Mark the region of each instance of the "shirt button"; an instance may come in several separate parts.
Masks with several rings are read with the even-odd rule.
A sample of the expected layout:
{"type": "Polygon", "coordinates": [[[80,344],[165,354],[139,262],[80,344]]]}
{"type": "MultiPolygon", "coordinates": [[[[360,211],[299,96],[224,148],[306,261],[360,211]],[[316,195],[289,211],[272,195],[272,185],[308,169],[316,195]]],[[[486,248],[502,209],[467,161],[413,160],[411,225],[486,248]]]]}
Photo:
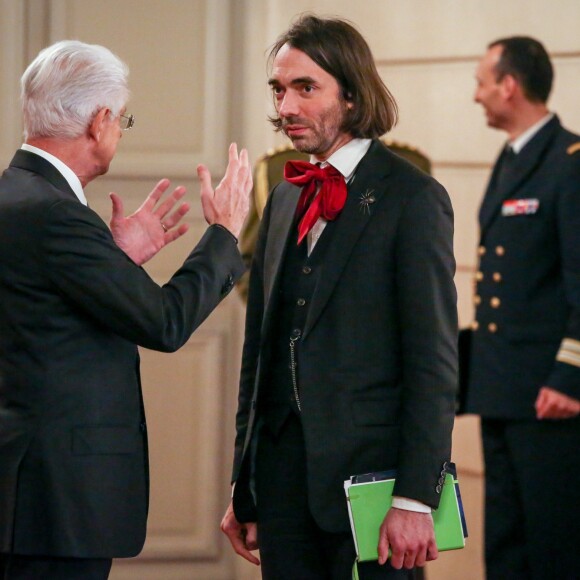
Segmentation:
{"type": "Polygon", "coordinates": [[[493,274],[493,278],[494,282],[498,283],[501,282],[502,278],[501,273],[497,272],[496,272],[494,273],[493,274]]]}
{"type": "Polygon", "coordinates": [[[497,324],[492,322],[488,326],[488,331],[491,333],[496,333],[498,329],[498,328],[497,324]]]}
{"type": "Polygon", "coordinates": [[[304,266],[302,269],[302,272],[305,274],[310,274],[312,272],[312,268],[308,266],[304,266]]]}
{"type": "Polygon", "coordinates": [[[496,255],[501,257],[502,256],[505,254],[505,249],[503,246],[499,245],[495,248],[496,255]]]}
{"type": "Polygon", "coordinates": [[[306,304],[306,300],[302,298],[299,298],[297,301],[297,305],[300,306],[304,306],[306,304]]]}

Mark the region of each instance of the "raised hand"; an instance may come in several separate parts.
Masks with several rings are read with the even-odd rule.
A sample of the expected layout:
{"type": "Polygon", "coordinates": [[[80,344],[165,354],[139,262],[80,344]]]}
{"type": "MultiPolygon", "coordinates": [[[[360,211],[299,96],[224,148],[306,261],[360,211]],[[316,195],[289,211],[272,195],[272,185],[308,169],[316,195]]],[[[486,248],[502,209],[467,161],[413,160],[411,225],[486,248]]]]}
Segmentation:
{"type": "Polygon", "coordinates": [[[176,205],[186,192],[183,186],[176,187],[170,196],[158,203],[170,184],[169,179],[161,179],[137,211],[130,216],[124,217],[124,209],[122,199],[115,193],[111,191],[110,196],[112,203],[112,217],[110,223],[111,232],[116,243],[136,264],[141,265],[150,259],[165,246],[179,238],[188,231],[189,225],[180,222],[190,209],[189,203],[182,203],[173,211],[176,205]]]}
{"type": "Polygon", "coordinates": [[[247,151],[243,149],[238,157],[237,145],[233,142],[229,148],[229,162],[224,176],[214,192],[211,182],[211,175],[206,165],[198,165],[197,171],[200,182],[202,208],[206,221],[210,224],[219,224],[227,228],[234,236],[238,237],[249,209],[249,198],[252,187],[252,174],[247,151]]]}

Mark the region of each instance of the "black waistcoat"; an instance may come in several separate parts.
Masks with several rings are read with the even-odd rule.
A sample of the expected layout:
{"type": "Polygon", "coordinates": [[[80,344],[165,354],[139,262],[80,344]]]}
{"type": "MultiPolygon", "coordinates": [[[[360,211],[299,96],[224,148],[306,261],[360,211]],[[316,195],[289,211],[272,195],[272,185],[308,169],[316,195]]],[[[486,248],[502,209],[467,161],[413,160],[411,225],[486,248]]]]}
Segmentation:
{"type": "Polygon", "coordinates": [[[329,222],[326,226],[311,254],[307,256],[307,242],[305,238],[298,247],[297,242],[298,231],[296,223],[291,229],[283,262],[276,311],[274,317],[275,322],[271,336],[271,355],[269,369],[260,391],[258,407],[265,423],[274,434],[278,433],[290,413],[294,412],[299,415],[300,386],[298,382],[298,373],[300,341],[307,317],[313,294],[319,278],[323,261],[334,230],[335,222],[329,222]],[[296,385],[294,384],[291,366],[291,338],[294,343],[294,356],[296,385]]]}

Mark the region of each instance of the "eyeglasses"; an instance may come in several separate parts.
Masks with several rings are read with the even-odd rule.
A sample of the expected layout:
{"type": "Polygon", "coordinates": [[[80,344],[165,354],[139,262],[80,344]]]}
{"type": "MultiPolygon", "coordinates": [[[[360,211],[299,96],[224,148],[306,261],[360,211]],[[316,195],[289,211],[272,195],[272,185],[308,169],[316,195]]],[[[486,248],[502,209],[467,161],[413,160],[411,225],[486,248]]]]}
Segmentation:
{"type": "Polygon", "coordinates": [[[120,128],[125,131],[131,129],[135,123],[135,119],[134,115],[125,115],[121,114],[120,117],[120,128]]]}

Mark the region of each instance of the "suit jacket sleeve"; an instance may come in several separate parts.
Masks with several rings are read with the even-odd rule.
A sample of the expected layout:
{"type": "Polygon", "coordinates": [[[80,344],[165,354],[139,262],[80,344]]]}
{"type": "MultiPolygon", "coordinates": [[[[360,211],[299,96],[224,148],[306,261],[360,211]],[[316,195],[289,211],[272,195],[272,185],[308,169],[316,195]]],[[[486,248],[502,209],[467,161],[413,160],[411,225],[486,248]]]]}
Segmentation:
{"type": "Polygon", "coordinates": [[[561,174],[562,183],[558,208],[558,223],[561,263],[565,294],[569,309],[569,313],[566,331],[556,358],[552,372],[546,381],[546,385],[577,399],[580,399],[580,152],[576,152],[570,159],[565,171],[561,174]]]}
{"type": "Polygon", "coordinates": [[[45,275],[60,292],[88,317],[131,342],[154,350],[174,351],[186,342],[195,328],[206,318],[228,292],[245,269],[233,238],[219,227],[210,227],[181,267],[163,288],[156,284],[143,269],[137,266],[117,247],[106,224],[93,212],[76,201],[55,202],[47,209],[37,250],[40,254],[38,262],[45,270],[45,275]]]}
{"type": "Polygon", "coordinates": [[[255,386],[259,366],[262,326],[264,314],[264,259],[265,247],[270,218],[271,200],[266,205],[260,224],[259,232],[250,272],[245,331],[245,337],[243,350],[238,401],[238,409],[236,417],[236,438],[232,482],[237,480],[241,466],[244,450],[250,433],[248,431],[252,422],[252,416],[255,412],[255,386]]]}
{"type": "Polygon", "coordinates": [[[424,190],[411,194],[403,211],[397,236],[397,287],[401,326],[401,343],[403,362],[403,401],[401,423],[401,440],[397,481],[394,494],[419,500],[433,507],[437,507],[440,496],[437,488],[445,462],[450,460],[451,441],[458,376],[457,359],[457,323],[456,292],[453,280],[455,269],[453,250],[453,213],[447,193],[439,184],[431,182],[424,190]]]}

